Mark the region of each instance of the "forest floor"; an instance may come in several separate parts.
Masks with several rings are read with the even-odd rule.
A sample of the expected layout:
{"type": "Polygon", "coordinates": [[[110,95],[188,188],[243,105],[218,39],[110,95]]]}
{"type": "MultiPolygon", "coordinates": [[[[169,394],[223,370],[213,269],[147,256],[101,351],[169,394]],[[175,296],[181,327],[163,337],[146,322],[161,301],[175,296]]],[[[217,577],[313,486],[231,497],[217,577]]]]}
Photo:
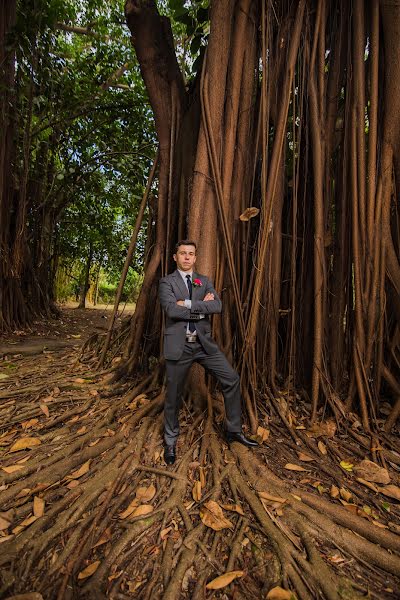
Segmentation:
{"type": "Polygon", "coordinates": [[[94,370],[94,365],[80,360],[82,342],[94,333],[105,333],[107,311],[64,308],[60,320],[36,323],[31,332],[16,332],[0,342],[0,597],[25,600],[90,598],[187,600],[216,599],[373,599],[400,598],[400,444],[396,427],[390,435],[365,436],[355,414],[347,413],[336,420],[321,418],[319,425],[309,427],[307,408],[295,392],[280,391],[273,396],[259,396],[259,448],[252,452],[235,443],[229,449],[222,436],[222,401],[218,392],[213,399],[213,419],[207,418],[206,413],[194,413],[189,402],[182,409],[177,463],[171,468],[164,464],[162,442],[162,407],[164,391],[158,369],[149,377],[112,385],[110,374],[94,370]]]}

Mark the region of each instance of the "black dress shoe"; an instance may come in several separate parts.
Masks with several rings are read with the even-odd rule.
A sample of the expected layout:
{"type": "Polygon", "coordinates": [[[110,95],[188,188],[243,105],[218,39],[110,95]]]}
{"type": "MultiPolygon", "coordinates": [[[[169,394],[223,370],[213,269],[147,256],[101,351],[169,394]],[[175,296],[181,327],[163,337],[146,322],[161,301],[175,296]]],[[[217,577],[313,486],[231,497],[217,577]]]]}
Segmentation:
{"type": "Polygon", "coordinates": [[[258,447],[259,445],[257,442],[248,438],[241,432],[226,432],[226,441],[230,444],[234,442],[237,442],[242,444],[246,446],[247,447],[258,447]]]}
{"type": "Polygon", "coordinates": [[[165,445],[164,448],[164,459],[167,465],[171,465],[175,463],[176,457],[176,449],[175,445],[165,445]]]}

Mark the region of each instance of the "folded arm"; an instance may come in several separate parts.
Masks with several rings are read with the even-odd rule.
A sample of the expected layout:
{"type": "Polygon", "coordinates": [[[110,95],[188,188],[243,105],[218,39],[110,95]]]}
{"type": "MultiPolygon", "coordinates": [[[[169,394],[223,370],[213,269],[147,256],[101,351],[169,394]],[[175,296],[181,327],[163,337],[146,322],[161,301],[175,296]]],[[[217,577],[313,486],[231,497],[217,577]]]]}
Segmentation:
{"type": "Polygon", "coordinates": [[[208,294],[212,294],[214,298],[213,300],[192,300],[191,308],[191,312],[195,314],[211,314],[220,313],[222,309],[222,304],[220,299],[217,293],[213,287],[210,281],[207,279],[204,291],[204,297],[208,294]]]}
{"type": "Polygon", "coordinates": [[[180,299],[178,300],[169,281],[161,278],[159,286],[159,294],[161,306],[170,319],[186,321],[199,319],[201,314],[209,314],[220,313],[222,309],[222,303],[211,283],[207,280],[205,285],[204,296],[208,294],[213,294],[214,300],[192,300],[190,308],[186,306],[184,301],[180,299]]]}

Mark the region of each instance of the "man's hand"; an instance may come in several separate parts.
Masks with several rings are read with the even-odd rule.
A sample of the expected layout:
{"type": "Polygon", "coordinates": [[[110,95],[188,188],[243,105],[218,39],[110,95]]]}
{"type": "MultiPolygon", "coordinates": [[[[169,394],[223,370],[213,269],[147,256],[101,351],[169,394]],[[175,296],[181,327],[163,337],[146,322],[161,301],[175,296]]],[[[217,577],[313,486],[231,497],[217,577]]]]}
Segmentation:
{"type": "MultiPolygon", "coordinates": [[[[209,292],[209,293],[206,294],[203,300],[204,301],[210,301],[214,300],[214,294],[209,292]]],[[[180,306],[185,306],[185,301],[183,300],[179,300],[175,303],[180,306]]]]}

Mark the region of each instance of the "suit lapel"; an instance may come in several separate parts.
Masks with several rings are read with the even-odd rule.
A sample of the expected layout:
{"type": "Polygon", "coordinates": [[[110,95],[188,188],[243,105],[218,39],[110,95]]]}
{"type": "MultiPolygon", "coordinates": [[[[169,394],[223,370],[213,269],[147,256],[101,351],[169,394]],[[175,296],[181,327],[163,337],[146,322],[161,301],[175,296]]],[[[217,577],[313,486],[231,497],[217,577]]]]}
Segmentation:
{"type": "Polygon", "coordinates": [[[176,283],[178,287],[181,292],[184,299],[189,299],[189,294],[188,289],[181,276],[179,272],[176,270],[172,275],[175,279],[176,283]]]}

